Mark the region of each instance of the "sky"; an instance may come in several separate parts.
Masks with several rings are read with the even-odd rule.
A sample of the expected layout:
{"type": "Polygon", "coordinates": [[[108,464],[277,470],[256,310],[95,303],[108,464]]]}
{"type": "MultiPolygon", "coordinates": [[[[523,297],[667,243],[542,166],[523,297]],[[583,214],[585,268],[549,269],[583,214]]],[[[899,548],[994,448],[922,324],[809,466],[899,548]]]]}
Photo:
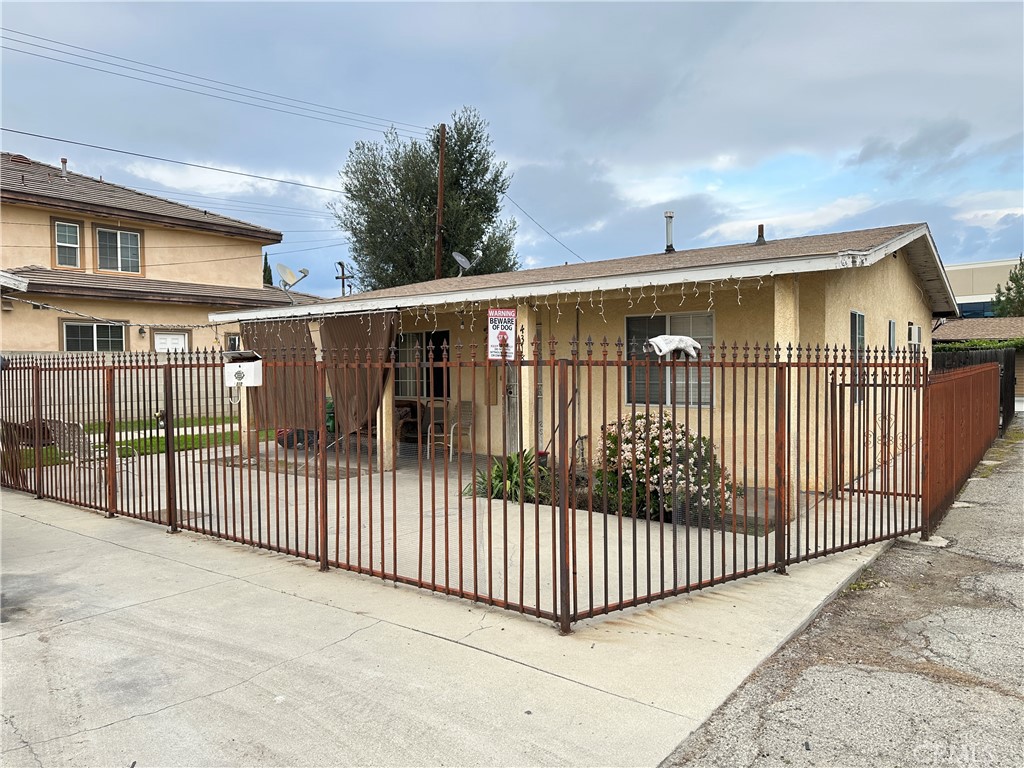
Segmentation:
{"type": "Polygon", "coordinates": [[[56,165],[67,156],[69,169],[278,230],[284,241],[267,249],[271,263],[311,271],[300,289],[327,297],[340,294],[335,264],[348,258],[347,242],[326,206],[342,199],[340,171],[356,141],[380,141],[388,126],[415,138],[469,104],[488,121],[494,151],[513,175],[503,215],[518,220],[517,253],[524,268],[660,252],[665,246],[664,211],[673,210],[675,249],[753,241],[762,222],[768,239],[926,221],[945,264],[1015,258],[1024,250],[1024,3],[1001,3],[252,3],[2,3],[2,148],[56,165]],[[298,183],[284,184],[86,147],[81,143],[298,183]]]}

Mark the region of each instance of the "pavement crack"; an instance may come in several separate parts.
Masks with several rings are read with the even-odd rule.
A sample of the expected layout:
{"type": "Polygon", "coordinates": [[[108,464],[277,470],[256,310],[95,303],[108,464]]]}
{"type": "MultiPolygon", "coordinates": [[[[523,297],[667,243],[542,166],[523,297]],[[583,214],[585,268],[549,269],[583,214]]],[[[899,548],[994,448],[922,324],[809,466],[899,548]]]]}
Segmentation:
{"type": "Polygon", "coordinates": [[[4,753],[8,752],[19,751],[23,749],[28,749],[35,763],[41,768],[43,768],[43,764],[39,757],[35,751],[32,744],[23,736],[16,724],[13,716],[3,715],[3,720],[11,729],[22,745],[11,749],[4,750],[4,753]]]}

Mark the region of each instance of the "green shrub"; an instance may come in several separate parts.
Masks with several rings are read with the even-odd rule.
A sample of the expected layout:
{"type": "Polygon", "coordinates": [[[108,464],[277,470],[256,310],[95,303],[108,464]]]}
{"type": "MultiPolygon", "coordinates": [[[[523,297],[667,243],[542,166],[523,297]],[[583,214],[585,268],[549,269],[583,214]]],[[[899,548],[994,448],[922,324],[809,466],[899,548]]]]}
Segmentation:
{"type": "Polygon", "coordinates": [[[496,457],[489,468],[478,470],[475,482],[468,484],[463,490],[463,496],[472,496],[475,488],[476,495],[484,498],[503,499],[514,502],[532,502],[537,500],[537,483],[540,482],[542,495],[546,497],[550,495],[546,488],[549,479],[547,467],[537,467],[535,455],[531,449],[520,454],[513,454],[503,457],[496,457]]]}
{"type": "Polygon", "coordinates": [[[689,521],[697,526],[719,521],[732,507],[733,496],[743,492],[735,488],[728,473],[716,458],[713,444],[708,438],[691,435],[683,427],[657,414],[635,414],[605,427],[599,449],[603,454],[602,468],[594,473],[593,508],[611,513],[657,520],[689,521]]]}

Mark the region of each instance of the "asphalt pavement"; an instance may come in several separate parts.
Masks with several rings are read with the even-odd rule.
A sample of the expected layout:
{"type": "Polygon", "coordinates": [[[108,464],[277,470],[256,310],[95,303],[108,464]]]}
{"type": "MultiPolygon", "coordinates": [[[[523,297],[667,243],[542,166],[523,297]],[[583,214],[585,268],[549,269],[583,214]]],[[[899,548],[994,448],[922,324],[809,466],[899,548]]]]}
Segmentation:
{"type": "Polygon", "coordinates": [[[855,767],[977,766],[1024,767],[1024,427],[1020,413],[1006,436],[988,452],[929,544],[900,540],[875,560],[809,626],[770,659],[662,764],[666,768],[707,766],[756,768],[816,766],[855,767]]]}

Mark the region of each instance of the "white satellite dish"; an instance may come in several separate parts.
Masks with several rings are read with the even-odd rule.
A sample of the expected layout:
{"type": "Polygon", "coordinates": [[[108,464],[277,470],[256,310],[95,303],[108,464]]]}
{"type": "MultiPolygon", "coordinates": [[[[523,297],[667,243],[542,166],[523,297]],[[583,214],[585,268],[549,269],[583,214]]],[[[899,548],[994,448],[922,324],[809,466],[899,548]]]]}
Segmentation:
{"type": "Polygon", "coordinates": [[[475,264],[479,262],[483,254],[479,249],[474,252],[474,260],[471,262],[462,254],[456,251],[453,252],[453,256],[460,267],[459,277],[463,276],[463,270],[469,271],[475,264]]]}
{"type": "Polygon", "coordinates": [[[296,284],[309,275],[308,269],[302,268],[299,270],[301,277],[297,276],[292,270],[285,265],[279,263],[275,266],[281,278],[280,286],[288,295],[294,305],[294,298],[291,297],[289,290],[296,284]]]}

